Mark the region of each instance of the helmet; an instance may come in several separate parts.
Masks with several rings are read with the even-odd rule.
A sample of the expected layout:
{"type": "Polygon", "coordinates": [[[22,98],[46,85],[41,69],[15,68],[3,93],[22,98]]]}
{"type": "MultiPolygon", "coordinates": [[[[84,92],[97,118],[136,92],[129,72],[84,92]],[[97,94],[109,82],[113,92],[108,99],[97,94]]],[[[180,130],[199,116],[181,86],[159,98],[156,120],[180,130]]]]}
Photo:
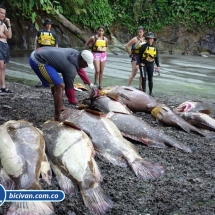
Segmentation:
{"type": "Polygon", "coordinates": [[[88,65],[88,66],[90,69],[94,69],[94,63],[93,65],[94,58],[92,53],[88,50],[83,50],[81,54],[81,55],[85,62],[86,61],[88,65]]]}
{"type": "Polygon", "coordinates": [[[155,42],[157,40],[152,32],[148,32],[148,33],[145,38],[146,39],[153,38],[155,42]]]}
{"type": "Polygon", "coordinates": [[[43,26],[45,26],[47,24],[52,24],[52,23],[51,19],[47,18],[44,20],[43,26]]]}

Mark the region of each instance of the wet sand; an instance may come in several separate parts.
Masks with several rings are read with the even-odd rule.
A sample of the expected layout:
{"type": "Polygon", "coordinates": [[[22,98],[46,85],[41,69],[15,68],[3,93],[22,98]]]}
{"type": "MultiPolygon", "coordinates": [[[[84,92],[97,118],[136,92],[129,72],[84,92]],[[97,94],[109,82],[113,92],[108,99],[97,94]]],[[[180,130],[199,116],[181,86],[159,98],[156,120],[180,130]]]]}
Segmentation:
{"type": "MultiPolygon", "coordinates": [[[[158,93],[162,92],[166,94],[189,94],[195,96],[207,97],[208,98],[214,97],[215,81],[215,57],[213,56],[206,57],[181,55],[171,55],[163,52],[160,56],[161,76],[154,76],[154,93],[158,93]]],[[[38,78],[31,69],[28,62],[31,51],[13,51],[11,54],[10,62],[7,66],[6,75],[8,81],[18,82],[32,87],[38,83],[38,78]]],[[[107,62],[105,66],[103,82],[103,86],[123,85],[127,85],[127,81],[131,73],[131,66],[130,59],[127,54],[113,55],[115,54],[108,53],[107,58],[107,62]]],[[[139,71],[131,85],[135,87],[139,87],[139,71]]],[[[93,83],[94,70],[86,69],[86,70],[93,83]]],[[[78,75],[77,76],[75,82],[82,82],[78,75]]]]}

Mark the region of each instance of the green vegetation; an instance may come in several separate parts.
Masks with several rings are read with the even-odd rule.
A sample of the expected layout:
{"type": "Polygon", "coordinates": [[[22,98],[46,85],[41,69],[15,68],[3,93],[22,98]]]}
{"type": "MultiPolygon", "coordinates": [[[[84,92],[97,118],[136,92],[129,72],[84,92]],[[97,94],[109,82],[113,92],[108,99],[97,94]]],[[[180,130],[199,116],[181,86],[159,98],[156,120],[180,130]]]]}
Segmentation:
{"type": "Polygon", "coordinates": [[[113,26],[117,28],[119,26],[125,28],[130,33],[134,33],[139,25],[143,25],[146,30],[154,31],[158,31],[164,27],[164,26],[181,23],[186,27],[191,30],[197,27],[215,27],[215,0],[209,0],[208,1],[202,0],[136,0],[132,1],[128,0],[120,1],[122,0],[23,0],[19,1],[15,0],[4,0],[0,3],[7,7],[8,16],[14,19],[20,19],[25,20],[30,19],[37,25],[38,20],[42,20],[40,16],[46,14],[53,15],[57,13],[61,13],[74,24],[87,29],[96,29],[99,25],[103,25],[107,27],[113,26]]]}

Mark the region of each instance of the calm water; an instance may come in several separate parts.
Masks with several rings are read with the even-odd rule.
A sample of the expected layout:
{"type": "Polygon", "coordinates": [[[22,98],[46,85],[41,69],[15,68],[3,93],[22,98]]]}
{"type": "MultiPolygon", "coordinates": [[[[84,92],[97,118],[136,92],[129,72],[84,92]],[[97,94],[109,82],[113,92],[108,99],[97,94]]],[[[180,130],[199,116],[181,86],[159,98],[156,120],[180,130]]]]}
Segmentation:
{"type": "MultiPolygon", "coordinates": [[[[208,57],[176,55],[164,54],[160,54],[161,76],[154,76],[154,92],[161,92],[175,94],[183,94],[200,95],[204,97],[214,97],[215,83],[215,57],[213,56],[208,57]]],[[[10,63],[7,65],[6,76],[6,81],[13,81],[33,86],[38,82],[38,78],[30,68],[28,61],[31,51],[11,51],[10,63]]],[[[107,62],[105,67],[103,83],[103,86],[116,85],[127,85],[127,81],[131,71],[130,59],[127,54],[125,55],[118,55],[108,54],[107,62]]],[[[86,70],[92,82],[93,80],[94,70],[86,69],[86,70]]],[[[132,83],[133,86],[138,87],[139,72],[132,83]]],[[[81,79],[77,76],[75,82],[81,82],[81,79]]]]}

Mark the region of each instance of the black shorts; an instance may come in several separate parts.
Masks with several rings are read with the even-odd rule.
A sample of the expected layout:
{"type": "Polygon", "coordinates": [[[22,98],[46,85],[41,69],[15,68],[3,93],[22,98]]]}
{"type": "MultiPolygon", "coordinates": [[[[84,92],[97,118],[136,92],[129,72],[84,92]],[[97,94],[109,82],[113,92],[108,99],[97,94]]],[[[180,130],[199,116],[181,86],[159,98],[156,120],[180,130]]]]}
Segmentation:
{"type": "Polygon", "coordinates": [[[0,60],[2,60],[5,62],[3,63],[8,63],[9,62],[9,58],[10,56],[8,43],[7,43],[0,41],[0,60]]]}

